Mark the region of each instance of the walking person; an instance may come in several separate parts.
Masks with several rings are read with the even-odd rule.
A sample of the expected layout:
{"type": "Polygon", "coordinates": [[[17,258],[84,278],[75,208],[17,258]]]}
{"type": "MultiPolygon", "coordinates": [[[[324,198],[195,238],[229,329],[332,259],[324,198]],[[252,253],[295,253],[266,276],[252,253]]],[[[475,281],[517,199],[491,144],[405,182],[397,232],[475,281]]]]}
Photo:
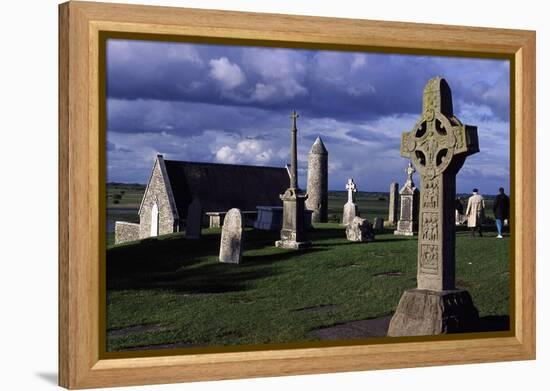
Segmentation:
{"type": "Polygon", "coordinates": [[[468,219],[468,226],[471,231],[471,236],[474,237],[475,235],[475,230],[477,229],[481,238],[483,236],[482,231],[482,226],[484,218],[484,213],[485,205],[484,198],[478,193],[478,189],[474,187],[472,196],[468,200],[466,211],[466,215],[468,219]]]}
{"type": "Polygon", "coordinates": [[[499,190],[499,194],[496,196],[493,208],[498,235],[497,236],[499,239],[503,237],[502,234],[503,224],[504,220],[509,219],[510,203],[509,197],[504,193],[504,188],[500,187],[499,190]]]}

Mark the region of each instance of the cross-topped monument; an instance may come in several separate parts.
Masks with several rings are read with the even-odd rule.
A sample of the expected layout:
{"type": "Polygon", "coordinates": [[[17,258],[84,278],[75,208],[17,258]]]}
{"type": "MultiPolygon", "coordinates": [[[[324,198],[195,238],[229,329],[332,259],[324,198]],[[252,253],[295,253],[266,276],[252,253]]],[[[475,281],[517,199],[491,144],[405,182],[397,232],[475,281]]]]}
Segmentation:
{"type": "Polygon", "coordinates": [[[418,214],[419,192],[414,183],[413,179],[413,175],[416,171],[410,161],[405,171],[407,175],[406,182],[399,192],[400,196],[400,209],[399,220],[397,223],[397,228],[394,232],[395,235],[413,236],[418,229],[418,214]]]}
{"type": "Polygon", "coordinates": [[[280,197],[283,202],[283,225],[281,231],[281,239],[275,242],[276,247],[296,249],[306,248],[310,246],[311,242],[306,241],[305,236],[304,217],[305,201],[309,197],[298,188],[297,163],[297,126],[296,121],[299,116],[294,109],[290,117],[292,121],[291,134],[291,165],[289,170],[290,182],[289,188],[280,197]]]}
{"type": "Polygon", "coordinates": [[[348,178],[348,180],[345,187],[348,192],[348,198],[347,202],[351,202],[349,203],[355,202],[355,196],[354,196],[357,190],[356,186],[352,178],[348,178]]]}
{"type": "Polygon", "coordinates": [[[297,144],[296,140],[297,132],[297,119],[299,116],[294,109],[290,116],[292,121],[291,136],[291,153],[290,188],[294,189],[298,189],[297,168],[297,144]]]}
{"type": "Polygon", "coordinates": [[[479,152],[477,127],[462,124],[453,113],[451,90],[446,81],[440,77],[433,77],[425,86],[423,96],[423,114],[412,131],[403,133],[401,143],[401,156],[412,160],[420,175],[421,181],[421,194],[419,219],[417,279],[418,288],[404,292],[389,328],[388,335],[392,336],[413,335],[426,335],[462,331],[472,328],[477,321],[477,312],[467,291],[455,289],[455,224],[454,203],[456,192],[456,175],[464,163],[467,156],[479,152]]]}
{"type": "Polygon", "coordinates": [[[407,184],[412,187],[414,187],[413,175],[416,171],[415,169],[409,161],[409,163],[407,169],[405,170],[407,175],[407,177],[406,184],[407,184]]]}
{"type": "Polygon", "coordinates": [[[348,192],[348,199],[345,205],[344,205],[342,221],[342,225],[347,226],[345,225],[351,224],[354,218],[359,215],[359,213],[356,202],[355,195],[357,191],[357,187],[352,178],[348,178],[347,182],[345,187],[348,192]]]}

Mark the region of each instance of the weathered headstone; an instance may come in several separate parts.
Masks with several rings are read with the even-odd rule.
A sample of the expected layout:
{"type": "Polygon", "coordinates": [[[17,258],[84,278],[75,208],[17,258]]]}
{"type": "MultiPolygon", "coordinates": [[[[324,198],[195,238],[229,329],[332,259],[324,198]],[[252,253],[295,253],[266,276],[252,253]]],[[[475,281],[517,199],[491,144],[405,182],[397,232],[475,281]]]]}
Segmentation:
{"type": "Polygon", "coordinates": [[[291,135],[291,166],[289,171],[290,177],[290,186],[280,197],[283,202],[283,224],[280,233],[282,238],[275,243],[276,247],[295,249],[299,249],[306,248],[311,246],[311,242],[307,241],[305,235],[304,218],[305,202],[309,196],[300,190],[298,186],[297,163],[297,145],[296,141],[297,129],[296,122],[298,115],[294,110],[291,115],[292,122],[291,135]]]}
{"type": "Polygon", "coordinates": [[[400,217],[397,224],[397,228],[394,232],[395,235],[413,236],[418,228],[418,215],[419,193],[418,189],[415,186],[412,176],[416,171],[410,162],[406,170],[407,175],[407,179],[405,184],[400,191],[400,198],[401,202],[400,209],[400,217]]]}
{"type": "Polygon", "coordinates": [[[389,199],[389,209],[388,224],[393,225],[397,224],[399,216],[399,190],[398,186],[399,186],[397,182],[392,182],[390,186],[389,199]]]}
{"type": "Polygon", "coordinates": [[[188,208],[185,236],[187,239],[196,240],[200,239],[201,235],[202,216],[203,212],[202,204],[198,198],[195,198],[191,203],[188,208]]]}
{"type": "Polygon", "coordinates": [[[314,212],[311,217],[313,223],[324,223],[328,221],[328,152],[323,143],[320,137],[317,137],[308,155],[307,193],[309,198],[306,201],[306,207],[314,212]]]}
{"type": "Polygon", "coordinates": [[[115,221],[115,244],[118,244],[131,241],[139,240],[140,226],[138,223],[132,223],[120,221],[115,221]]]}
{"type": "Polygon", "coordinates": [[[355,194],[357,192],[357,188],[352,178],[348,178],[345,189],[348,191],[348,198],[343,210],[342,225],[347,225],[352,222],[355,217],[360,215],[359,214],[358,208],[356,203],[355,194]]]}
{"type": "Polygon", "coordinates": [[[412,159],[418,169],[421,177],[422,194],[420,208],[418,247],[417,288],[405,291],[391,320],[388,332],[388,336],[430,335],[453,332],[461,332],[474,330],[479,319],[477,311],[467,290],[455,289],[455,210],[456,176],[467,156],[479,152],[477,128],[473,126],[463,125],[453,114],[451,90],[445,80],[438,76],[428,81],[423,94],[423,115],[410,133],[403,133],[401,144],[401,156],[412,159]]]}
{"type": "Polygon", "coordinates": [[[374,221],[373,226],[374,231],[378,233],[382,233],[384,230],[384,222],[383,218],[379,217],[375,217],[374,221]]]}
{"type": "Polygon", "coordinates": [[[243,217],[241,212],[238,208],[233,208],[228,211],[225,217],[221,235],[219,257],[219,261],[225,263],[231,263],[238,264],[242,261],[243,243],[243,217]]]}
{"type": "Polygon", "coordinates": [[[371,241],[375,239],[375,234],[373,228],[369,222],[365,219],[358,217],[354,217],[352,221],[346,226],[346,236],[349,241],[364,242],[371,241]]]}
{"type": "Polygon", "coordinates": [[[455,225],[461,225],[465,223],[468,219],[468,216],[464,214],[462,214],[457,210],[455,210],[455,225]]]}

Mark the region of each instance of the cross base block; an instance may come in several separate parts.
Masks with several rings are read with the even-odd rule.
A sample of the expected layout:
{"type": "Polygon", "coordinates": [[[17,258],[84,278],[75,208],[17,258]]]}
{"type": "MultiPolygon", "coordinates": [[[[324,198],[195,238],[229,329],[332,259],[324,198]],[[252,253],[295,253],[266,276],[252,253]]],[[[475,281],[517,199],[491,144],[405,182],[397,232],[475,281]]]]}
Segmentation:
{"type": "Polygon", "coordinates": [[[474,305],[470,295],[467,290],[457,290],[437,291],[418,289],[412,289],[404,292],[401,298],[395,313],[391,319],[387,335],[391,337],[406,336],[423,336],[476,331],[479,326],[479,313],[474,305]]]}

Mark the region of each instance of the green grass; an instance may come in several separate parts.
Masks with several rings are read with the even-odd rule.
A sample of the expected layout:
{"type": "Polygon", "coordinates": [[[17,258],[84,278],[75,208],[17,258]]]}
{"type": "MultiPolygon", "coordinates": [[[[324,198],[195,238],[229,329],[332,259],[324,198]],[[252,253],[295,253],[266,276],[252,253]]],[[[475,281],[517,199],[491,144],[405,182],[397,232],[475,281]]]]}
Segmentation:
{"type": "MultiPolygon", "coordinates": [[[[178,343],[217,346],[223,345],[301,342],[315,340],[308,332],[314,329],[351,321],[390,315],[394,310],[403,291],[416,286],[417,238],[396,237],[389,231],[376,237],[376,241],[369,243],[353,243],[346,240],[344,229],[336,224],[319,224],[309,236],[314,245],[312,249],[298,252],[273,247],[279,234],[247,229],[243,263],[239,265],[220,264],[217,259],[220,235],[219,229],[204,229],[201,241],[188,241],[180,233],[128,244],[110,247],[107,252],[107,301],[108,351],[114,351],[143,346],[178,343]],[[306,310],[315,307],[319,310],[306,310]]],[[[467,232],[457,232],[457,286],[468,289],[482,317],[507,315],[509,287],[508,238],[499,241],[493,237],[469,238],[467,232]]]]}

